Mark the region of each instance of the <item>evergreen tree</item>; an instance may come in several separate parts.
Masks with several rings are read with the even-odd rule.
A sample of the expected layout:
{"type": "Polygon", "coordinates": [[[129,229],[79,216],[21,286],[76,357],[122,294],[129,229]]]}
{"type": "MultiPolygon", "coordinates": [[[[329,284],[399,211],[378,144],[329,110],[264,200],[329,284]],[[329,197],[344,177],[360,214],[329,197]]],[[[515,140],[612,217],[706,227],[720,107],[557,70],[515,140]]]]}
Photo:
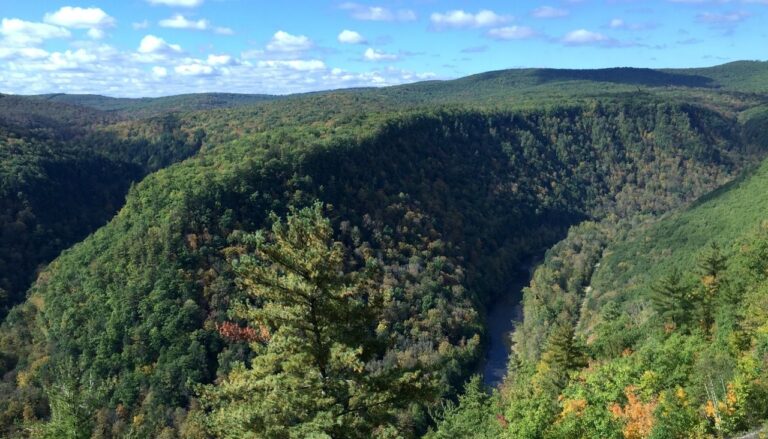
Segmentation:
{"type": "Polygon", "coordinates": [[[542,357],[541,362],[545,367],[540,364],[540,370],[547,370],[548,379],[549,383],[558,389],[562,389],[566,384],[570,372],[586,366],[587,362],[583,347],[578,339],[576,339],[574,329],[572,325],[567,323],[559,323],[552,330],[547,340],[547,345],[542,357]]]}
{"type": "Polygon", "coordinates": [[[681,274],[679,270],[675,268],[657,283],[651,287],[652,291],[651,298],[655,309],[660,316],[667,322],[673,323],[677,326],[683,326],[690,320],[692,311],[694,312],[691,294],[691,290],[684,282],[681,274]]]}
{"type": "Polygon", "coordinates": [[[699,269],[701,277],[701,285],[697,292],[697,305],[699,322],[706,333],[710,333],[715,319],[715,307],[722,285],[722,274],[726,268],[726,259],[720,250],[719,246],[713,242],[707,250],[702,253],[699,259],[699,269]]]}
{"type": "Polygon", "coordinates": [[[257,353],[249,369],[239,364],[219,386],[209,387],[202,392],[203,403],[210,410],[209,421],[211,433],[218,437],[369,437],[394,428],[390,409],[422,401],[432,395],[430,380],[418,367],[404,368],[393,358],[384,358],[388,347],[385,341],[378,339],[374,330],[382,296],[380,271],[376,260],[368,259],[361,270],[347,271],[345,246],[333,240],[333,230],[328,219],[324,218],[322,205],[317,203],[313,207],[291,212],[285,223],[276,219],[269,239],[262,233],[246,236],[242,242],[255,246],[253,253],[241,255],[234,265],[242,286],[252,304],[244,304],[235,311],[235,317],[245,320],[258,336],[253,337],[252,346],[257,353]]]}
{"type": "Polygon", "coordinates": [[[702,253],[699,262],[699,268],[701,276],[710,276],[716,278],[720,277],[720,275],[727,267],[727,261],[718,244],[714,242],[712,242],[707,250],[702,253]]]}

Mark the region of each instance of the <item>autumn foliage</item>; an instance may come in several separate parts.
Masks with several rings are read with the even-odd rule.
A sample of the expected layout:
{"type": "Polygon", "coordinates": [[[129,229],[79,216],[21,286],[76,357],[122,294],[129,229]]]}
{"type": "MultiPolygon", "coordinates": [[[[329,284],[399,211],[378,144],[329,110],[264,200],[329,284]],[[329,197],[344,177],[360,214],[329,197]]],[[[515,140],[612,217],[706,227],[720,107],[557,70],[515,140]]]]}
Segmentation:
{"type": "Polygon", "coordinates": [[[654,400],[647,402],[643,402],[636,394],[637,389],[633,386],[628,386],[625,390],[627,402],[624,406],[614,403],[610,408],[613,415],[624,422],[623,436],[627,439],[641,439],[649,437],[654,425],[654,412],[658,402],[654,400]]]}

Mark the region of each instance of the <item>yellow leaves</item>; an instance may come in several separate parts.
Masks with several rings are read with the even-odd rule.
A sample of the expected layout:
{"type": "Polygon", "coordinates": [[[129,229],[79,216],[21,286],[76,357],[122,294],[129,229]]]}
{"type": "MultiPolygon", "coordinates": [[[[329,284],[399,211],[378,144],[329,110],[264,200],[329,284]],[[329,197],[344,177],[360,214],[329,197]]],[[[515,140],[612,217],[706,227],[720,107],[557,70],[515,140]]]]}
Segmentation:
{"type": "MultiPolygon", "coordinates": [[[[39,311],[43,311],[45,307],[45,302],[43,297],[39,294],[32,294],[31,296],[30,294],[28,301],[39,311]]],[[[42,277],[42,275],[38,278],[42,277]]]]}
{"type": "Polygon", "coordinates": [[[446,340],[442,340],[438,346],[438,350],[439,354],[443,356],[447,356],[453,350],[453,346],[446,340]]]}
{"type": "Polygon", "coordinates": [[[382,335],[386,334],[389,328],[389,325],[387,321],[383,320],[380,320],[375,330],[377,335],[381,336],[382,335]]]}
{"type": "Polygon", "coordinates": [[[712,419],[717,420],[718,418],[717,414],[717,410],[714,403],[710,400],[707,400],[707,402],[704,407],[704,412],[706,417],[712,419]]]}
{"type": "Polygon", "coordinates": [[[709,288],[713,288],[717,286],[717,280],[716,276],[712,275],[706,275],[701,278],[702,285],[709,289],[709,288]]]}
{"type": "Polygon", "coordinates": [[[20,388],[24,388],[28,386],[29,384],[30,379],[31,375],[28,371],[22,371],[17,374],[16,380],[17,382],[17,386],[20,388]]]}
{"type": "Polygon", "coordinates": [[[747,390],[743,384],[737,381],[736,383],[727,383],[725,394],[720,401],[712,393],[703,408],[704,413],[707,418],[714,422],[716,428],[720,429],[724,427],[728,428],[740,415],[740,410],[743,406],[747,390]]]}
{"type": "Polygon", "coordinates": [[[587,403],[586,399],[566,399],[562,401],[563,408],[560,417],[563,418],[571,414],[578,416],[582,416],[584,411],[587,407],[587,403]]]}
{"type": "Polygon", "coordinates": [[[612,414],[623,421],[625,425],[623,430],[623,434],[626,439],[642,439],[649,436],[655,423],[654,412],[658,404],[655,399],[648,402],[643,402],[636,394],[637,388],[634,386],[628,386],[625,390],[625,394],[627,398],[627,404],[622,407],[615,403],[608,408],[612,414]]]}
{"type": "Polygon", "coordinates": [[[28,369],[23,371],[19,372],[16,378],[18,387],[21,388],[27,387],[35,376],[38,370],[48,362],[49,358],[48,356],[44,356],[37,359],[31,363],[28,369]]]}
{"type": "Polygon", "coordinates": [[[684,406],[688,404],[687,398],[687,394],[683,388],[679,386],[678,386],[676,390],[675,391],[675,395],[678,399],[684,406]]]}
{"type": "Polygon", "coordinates": [[[736,410],[734,408],[739,401],[733,384],[729,383],[727,387],[725,402],[730,415],[736,410]]]}

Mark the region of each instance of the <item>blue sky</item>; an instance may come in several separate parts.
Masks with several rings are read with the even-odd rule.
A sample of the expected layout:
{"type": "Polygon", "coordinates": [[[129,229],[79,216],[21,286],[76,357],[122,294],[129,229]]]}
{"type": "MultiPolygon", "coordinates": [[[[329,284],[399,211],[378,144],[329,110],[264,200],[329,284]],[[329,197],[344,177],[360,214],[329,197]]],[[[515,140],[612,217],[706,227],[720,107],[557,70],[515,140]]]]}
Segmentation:
{"type": "Polygon", "coordinates": [[[768,0],[552,0],[546,1],[484,0],[476,1],[426,0],[360,1],[292,0],[160,0],[80,1],[0,0],[0,92],[27,94],[61,92],[138,97],[209,91],[280,94],[358,86],[382,86],[429,79],[449,79],[485,71],[521,67],[590,68],[621,66],[654,67],[694,67],[714,65],[739,59],[768,59],[768,0]]]}

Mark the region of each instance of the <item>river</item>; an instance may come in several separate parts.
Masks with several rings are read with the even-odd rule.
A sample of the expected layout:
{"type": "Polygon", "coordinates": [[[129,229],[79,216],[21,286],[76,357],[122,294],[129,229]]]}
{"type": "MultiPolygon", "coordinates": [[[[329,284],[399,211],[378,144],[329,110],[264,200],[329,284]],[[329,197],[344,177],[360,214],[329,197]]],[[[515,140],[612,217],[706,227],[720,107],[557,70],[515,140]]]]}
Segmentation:
{"type": "Polygon", "coordinates": [[[529,284],[534,265],[533,260],[528,263],[520,265],[518,272],[514,274],[508,285],[507,291],[488,307],[486,321],[489,344],[486,352],[486,356],[481,368],[485,385],[489,387],[496,387],[502,382],[507,370],[507,365],[511,347],[510,337],[513,330],[515,321],[522,321],[523,317],[522,306],[523,289],[529,284]]]}

